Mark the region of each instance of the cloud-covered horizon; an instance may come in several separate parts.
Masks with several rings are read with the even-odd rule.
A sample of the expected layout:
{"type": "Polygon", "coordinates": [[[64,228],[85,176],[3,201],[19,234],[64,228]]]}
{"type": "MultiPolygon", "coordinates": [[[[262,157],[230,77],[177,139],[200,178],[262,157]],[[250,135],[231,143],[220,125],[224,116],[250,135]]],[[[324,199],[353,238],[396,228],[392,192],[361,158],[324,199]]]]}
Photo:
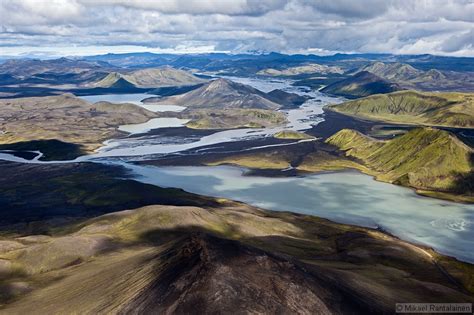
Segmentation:
{"type": "Polygon", "coordinates": [[[33,51],[61,55],[83,55],[110,52],[148,51],[155,52],[203,52],[222,51],[226,52],[273,51],[288,53],[304,53],[327,54],[339,52],[360,53],[431,54],[461,56],[474,56],[474,0],[425,0],[421,1],[403,0],[361,0],[357,1],[335,0],[159,0],[0,0],[0,55],[14,55],[33,51]]]}

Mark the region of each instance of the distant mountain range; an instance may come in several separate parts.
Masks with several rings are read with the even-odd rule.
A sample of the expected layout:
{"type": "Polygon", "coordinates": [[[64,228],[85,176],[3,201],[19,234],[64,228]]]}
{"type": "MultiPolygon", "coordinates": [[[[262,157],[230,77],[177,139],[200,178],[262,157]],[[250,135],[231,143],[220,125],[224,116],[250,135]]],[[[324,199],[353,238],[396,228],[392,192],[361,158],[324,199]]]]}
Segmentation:
{"type": "Polygon", "coordinates": [[[103,61],[91,61],[62,58],[57,59],[48,60],[32,59],[12,59],[8,60],[3,63],[0,63],[0,73],[5,74],[9,74],[13,76],[23,78],[45,73],[55,74],[74,73],[78,74],[87,71],[94,71],[114,68],[113,66],[103,61]]]}
{"type": "Polygon", "coordinates": [[[404,88],[411,89],[416,89],[428,91],[474,91],[474,75],[471,73],[448,71],[443,71],[432,69],[426,71],[414,68],[414,67],[408,64],[397,62],[393,63],[373,62],[354,71],[356,73],[366,71],[376,75],[391,82],[396,83],[404,88]]]}
{"type": "MultiPolygon", "coordinates": [[[[396,62],[392,63],[385,63],[377,61],[365,65],[359,68],[350,70],[345,74],[350,76],[339,81],[334,82],[320,90],[326,93],[352,98],[362,97],[374,94],[382,94],[404,89],[414,89],[424,91],[454,91],[469,92],[474,91],[474,73],[447,71],[443,71],[432,69],[426,71],[418,69],[408,64],[396,62]]],[[[312,79],[306,79],[307,82],[312,79]]]]}
{"type": "Polygon", "coordinates": [[[405,89],[416,89],[426,91],[463,91],[468,92],[474,90],[474,58],[460,58],[425,55],[403,56],[376,54],[338,54],[331,56],[299,55],[287,55],[275,53],[257,55],[247,54],[169,54],[132,53],[128,54],[112,54],[74,58],[63,58],[46,60],[32,59],[13,59],[0,63],[0,93],[4,96],[50,95],[65,91],[80,93],[128,92],[141,92],[145,89],[164,87],[194,85],[204,82],[203,78],[210,75],[259,76],[281,76],[299,80],[300,85],[307,85],[315,89],[348,79],[334,87],[334,95],[341,88],[341,94],[350,97],[358,97],[375,93],[385,93],[397,85],[405,89]],[[369,72],[388,82],[365,76],[348,78],[363,71],[369,72]],[[195,77],[190,73],[201,74],[202,78],[195,77]],[[81,89],[101,89],[89,91],[78,91],[81,89]]]}
{"type": "Polygon", "coordinates": [[[290,55],[272,52],[265,54],[234,54],[216,53],[194,54],[165,54],[143,53],[109,54],[82,57],[83,59],[93,61],[104,61],[119,67],[151,67],[167,65],[178,67],[196,68],[201,70],[214,71],[230,68],[236,69],[236,65],[247,69],[252,68],[259,69],[254,73],[267,68],[272,68],[274,64],[278,68],[282,65],[293,66],[300,65],[304,63],[314,63],[328,65],[336,65],[341,62],[345,64],[347,69],[361,67],[371,61],[380,61],[390,63],[396,62],[405,63],[422,70],[436,69],[445,71],[474,72],[474,58],[470,57],[459,57],[437,56],[427,54],[417,55],[368,54],[337,54],[325,56],[296,54],[290,55]]]}

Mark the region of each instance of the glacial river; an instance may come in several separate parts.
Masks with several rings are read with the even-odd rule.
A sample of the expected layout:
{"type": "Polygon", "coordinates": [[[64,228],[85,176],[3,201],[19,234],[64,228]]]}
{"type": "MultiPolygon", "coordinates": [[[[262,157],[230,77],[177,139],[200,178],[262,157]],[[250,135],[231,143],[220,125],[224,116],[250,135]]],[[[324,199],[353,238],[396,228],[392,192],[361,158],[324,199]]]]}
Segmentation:
{"type": "MultiPolygon", "coordinates": [[[[180,188],[198,194],[233,199],[271,210],[282,210],[313,215],[330,219],[338,222],[370,227],[379,227],[403,239],[430,246],[444,254],[455,256],[459,259],[474,263],[474,205],[467,205],[418,196],[410,189],[376,181],[372,177],[353,171],[320,174],[297,177],[275,178],[256,176],[243,176],[244,169],[233,167],[160,167],[137,165],[125,161],[120,158],[137,159],[150,158],[155,154],[164,154],[178,152],[207,145],[270,136],[281,128],[271,129],[242,129],[218,132],[202,137],[197,141],[173,143],[163,143],[159,135],[153,134],[108,141],[95,155],[77,158],[74,162],[93,161],[108,164],[117,164],[126,167],[136,180],[154,185],[180,188]]],[[[280,80],[270,81],[242,78],[232,78],[233,80],[253,86],[267,92],[275,88],[279,88],[301,94],[309,94],[315,98],[307,102],[299,109],[287,111],[289,123],[283,128],[295,130],[304,130],[321,121],[322,106],[328,103],[341,101],[316,92],[306,92],[290,85],[291,82],[280,80]]],[[[138,102],[149,95],[143,95],[131,95],[84,97],[90,101],[106,100],[116,102],[138,102]]],[[[36,159],[28,161],[5,152],[0,154],[0,159],[26,163],[69,163],[73,161],[41,162],[36,159]]],[[[159,105],[146,105],[149,109],[158,111],[159,105]]],[[[165,127],[158,124],[150,127],[156,128],[165,127]]]]}
{"type": "Polygon", "coordinates": [[[266,209],[309,214],[330,219],[337,222],[369,227],[379,227],[405,240],[430,246],[442,253],[474,263],[474,206],[445,201],[419,196],[410,189],[386,183],[375,181],[372,177],[353,171],[326,173],[297,177],[280,177],[244,176],[244,169],[230,166],[206,167],[164,167],[146,166],[123,163],[137,181],[164,187],[177,187],[193,193],[236,200],[266,209]]]}

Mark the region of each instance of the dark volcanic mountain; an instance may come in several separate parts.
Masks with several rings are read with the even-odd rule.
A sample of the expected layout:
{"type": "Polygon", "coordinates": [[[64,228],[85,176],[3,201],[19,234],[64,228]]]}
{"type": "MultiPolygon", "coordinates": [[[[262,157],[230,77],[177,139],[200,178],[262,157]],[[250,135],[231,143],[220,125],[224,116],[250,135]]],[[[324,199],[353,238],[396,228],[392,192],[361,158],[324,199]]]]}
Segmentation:
{"type": "Polygon", "coordinates": [[[199,88],[183,94],[165,98],[158,102],[162,104],[171,104],[197,108],[220,108],[218,109],[235,108],[274,109],[282,108],[282,104],[276,103],[272,97],[267,94],[249,86],[224,79],[218,79],[204,85],[199,88]]]}
{"type": "Polygon", "coordinates": [[[325,87],[320,91],[330,94],[343,96],[349,98],[354,98],[363,97],[374,94],[380,94],[393,92],[402,89],[398,84],[390,82],[376,75],[366,71],[362,71],[349,78],[336,82],[325,87]]]}

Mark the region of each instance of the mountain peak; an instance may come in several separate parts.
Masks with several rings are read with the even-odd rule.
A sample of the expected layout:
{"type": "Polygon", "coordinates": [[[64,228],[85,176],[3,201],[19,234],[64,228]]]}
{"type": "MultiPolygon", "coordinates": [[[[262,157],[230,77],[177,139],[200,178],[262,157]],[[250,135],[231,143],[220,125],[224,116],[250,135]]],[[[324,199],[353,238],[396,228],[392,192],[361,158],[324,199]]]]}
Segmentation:
{"type": "Polygon", "coordinates": [[[216,87],[220,87],[227,86],[231,85],[231,81],[228,80],[223,78],[219,78],[215,80],[214,80],[209,83],[209,86],[216,87]]]}

